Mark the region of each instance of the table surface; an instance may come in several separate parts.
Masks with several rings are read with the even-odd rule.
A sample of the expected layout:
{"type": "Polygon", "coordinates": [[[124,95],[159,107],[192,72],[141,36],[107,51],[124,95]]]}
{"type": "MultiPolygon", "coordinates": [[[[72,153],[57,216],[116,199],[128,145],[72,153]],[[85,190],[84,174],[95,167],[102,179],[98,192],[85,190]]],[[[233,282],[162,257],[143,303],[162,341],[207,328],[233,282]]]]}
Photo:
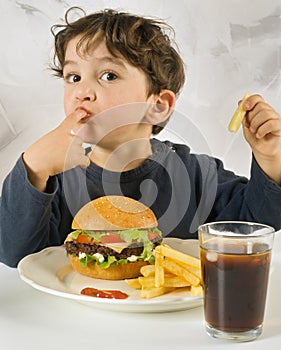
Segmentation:
{"type": "Polygon", "coordinates": [[[237,345],[241,349],[279,349],[281,342],[281,232],[276,233],[273,256],[263,333],[257,340],[249,343],[238,344],[210,338],[205,332],[202,307],[181,311],[161,313],[130,313],[102,310],[72,300],[41,292],[22,281],[17,270],[0,264],[0,350],[29,349],[87,349],[120,349],[124,350],[151,349],[192,349],[192,345],[199,349],[237,349],[237,345]]]}

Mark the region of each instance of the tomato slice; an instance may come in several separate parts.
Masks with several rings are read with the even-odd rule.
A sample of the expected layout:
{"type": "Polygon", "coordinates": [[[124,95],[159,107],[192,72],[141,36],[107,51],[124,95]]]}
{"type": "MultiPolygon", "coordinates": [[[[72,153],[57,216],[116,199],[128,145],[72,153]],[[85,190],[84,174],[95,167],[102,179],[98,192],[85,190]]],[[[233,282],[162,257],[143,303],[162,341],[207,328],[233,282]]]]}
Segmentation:
{"type": "Polygon", "coordinates": [[[85,244],[89,244],[94,242],[93,238],[91,238],[85,235],[80,234],[75,241],[79,243],[85,244]]]}
{"type": "Polygon", "coordinates": [[[90,237],[86,235],[81,234],[77,237],[76,242],[84,244],[98,243],[105,244],[114,243],[118,243],[125,242],[121,239],[120,234],[114,233],[108,233],[110,234],[101,237],[101,241],[99,242],[95,242],[94,238],[90,237]]]}
{"type": "Polygon", "coordinates": [[[122,240],[120,234],[116,233],[111,233],[107,235],[102,237],[101,239],[101,243],[105,244],[112,243],[119,243],[124,242],[123,238],[122,240]]]}
{"type": "Polygon", "coordinates": [[[159,234],[154,232],[147,232],[147,234],[150,241],[151,239],[151,241],[157,237],[159,236],[159,238],[160,238],[159,234]]]}

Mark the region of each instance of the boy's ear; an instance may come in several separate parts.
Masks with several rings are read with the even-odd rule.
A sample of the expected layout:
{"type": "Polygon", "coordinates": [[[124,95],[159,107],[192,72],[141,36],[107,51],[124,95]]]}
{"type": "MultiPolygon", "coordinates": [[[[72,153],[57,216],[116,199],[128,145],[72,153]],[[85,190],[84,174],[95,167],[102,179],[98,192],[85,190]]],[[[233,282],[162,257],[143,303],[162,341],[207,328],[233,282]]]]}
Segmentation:
{"type": "Polygon", "coordinates": [[[166,121],[170,116],[174,108],[176,101],[176,97],[174,93],[170,90],[162,90],[159,95],[155,95],[154,102],[152,106],[149,109],[146,115],[146,122],[153,125],[157,125],[162,123],[166,121]]]}

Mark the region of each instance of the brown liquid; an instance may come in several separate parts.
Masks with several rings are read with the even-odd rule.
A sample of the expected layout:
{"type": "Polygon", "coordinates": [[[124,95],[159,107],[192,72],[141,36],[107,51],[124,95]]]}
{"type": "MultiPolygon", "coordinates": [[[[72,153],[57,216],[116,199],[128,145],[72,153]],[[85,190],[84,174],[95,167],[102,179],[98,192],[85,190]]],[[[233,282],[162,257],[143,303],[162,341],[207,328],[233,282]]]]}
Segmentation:
{"type": "MultiPolygon", "coordinates": [[[[255,246],[253,251],[262,253],[244,255],[247,247],[242,245],[236,246],[233,245],[226,250],[231,253],[223,254],[209,251],[210,247],[207,247],[208,252],[201,248],[201,255],[202,273],[204,284],[204,310],[206,322],[217,329],[224,331],[240,332],[256,328],[263,322],[271,253],[265,245],[255,246]]],[[[211,247],[215,251],[216,247],[211,247]]]]}

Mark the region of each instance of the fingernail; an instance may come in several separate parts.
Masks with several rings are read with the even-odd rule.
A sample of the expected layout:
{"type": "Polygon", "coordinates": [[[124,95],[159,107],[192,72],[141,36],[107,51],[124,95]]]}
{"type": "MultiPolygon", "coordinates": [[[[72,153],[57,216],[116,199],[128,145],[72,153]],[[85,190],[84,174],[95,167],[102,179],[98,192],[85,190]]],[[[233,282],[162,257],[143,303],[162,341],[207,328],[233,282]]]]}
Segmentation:
{"type": "Polygon", "coordinates": [[[250,103],[246,101],[245,101],[243,105],[244,110],[245,109],[248,109],[250,107],[250,103]]]}

